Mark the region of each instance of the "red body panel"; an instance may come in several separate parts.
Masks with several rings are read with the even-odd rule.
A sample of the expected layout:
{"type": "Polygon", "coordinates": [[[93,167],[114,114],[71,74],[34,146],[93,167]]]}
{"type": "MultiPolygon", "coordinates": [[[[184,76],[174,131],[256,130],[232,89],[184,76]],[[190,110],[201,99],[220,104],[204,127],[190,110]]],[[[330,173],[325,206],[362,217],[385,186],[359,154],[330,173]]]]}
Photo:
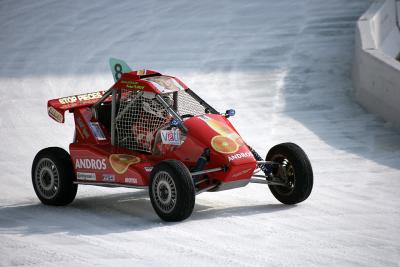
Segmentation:
{"type": "Polygon", "coordinates": [[[75,123],[76,133],[75,142],[69,145],[70,153],[77,177],[79,181],[96,182],[121,183],[138,186],[143,186],[148,185],[148,179],[149,167],[154,166],[153,162],[148,159],[148,155],[142,153],[138,153],[119,147],[112,146],[110,142],[110,136],[106,129],[99,123],[92,121],[92,113],[90,108],[85,107],[74,110],[75,123]],[[99,135],[99,129],[93,130],[93,124],[100,126],[100,132],[104,136],[99,135]]]}
{"type": "Polygon", "coordinates": [[[167,147],[161,155],[160,160],[167,158],[171,158],[178,159],[185,163],[188,167],[193,167],[205,148],[210,148],[210,160],[206,169],[224,166],[228,167],[226,172],[217,172],[209,175],[209,176],[222,182],[229,182],[245,178],[249,179],[256,167],[256,161],[247,146],[227,118],[221,115],[208,114],[200,116],[193,117],[185,121],[184,125],[187,127],[188,131],[186,138],[183,144],[179,146],[173,146],[172,148],[168,145],[162,145],[167,147]],[[228,142],[231,147],[218,146],[217,139],[223,140],[219,143],[228,142]]]}
{"type": "Polygon", "coordinates": [[[153,166],[158,162],[165,159],[176,159],[182,161],[189,169],[193,168],[205,148],[210,148],[210,160],[205,169],[225,166],[227,170],[208,174],[208,177],[212,180],[226,183],[241,180],[249,180],[256,167],[256,162],[250,151],[229,121],[223,115],[208,114],[187,119],[184,123],[188,130],[185,136],[181,131],[184,142],[179,146],[160,143],[153,145],[158,145],[158,153],[153,154],[135,152],[119,147],[115,147],[110,144],[110,138],[104,127],[100,126],[105,138],[100,140],[98,136],[90,125],[97,122],[91,121],[91,110],[86,107],[75,109],[74,113],[76,125],[76,142],[70,145],[70,153],[78,181],[94,183],[113,183],[117,185],[144,186],[149,186],[149,176],[153,166]]]}
{"type": "MultiPolygon", "coordinates": [[[[175,133],[180,135],[179,145],[165,142],[165,137],[160,129],[155,133],[152,143],[152,153],[144,153],[132,151],[121,147],[115,147],[111,145],[110,134],[104,125],[94,120],[90,106],[94,104],[104,95],[104,91],[91,93],[56,99],[48,101],[48,113],[55,121],[64,122],[64,113],[67,109],[74,113],[76,131],[75,140],[70,146],[70,153],[77,177],[79,182],[101,183],[136,186],[148,186],[150,174],[152,167],[159,162],[166,159],[174,159],[182,161],[192,171],[199,158],[208,147],[210,151],[210,160],[203,169],[223,167],[224,171],[213,172],[206,175],[211,183],[228,183],[238,181],[248,181],[256,167],[256,161],[245,143],[226,117],[218,114],[207,114],[186,119],[183,124],[187,129],[186,134],[180,130],[175,133]]],[[[147,70],[123,73],[121,77],[111,88],[123,91],[123,95],[127,91],[145,91],[157,94],[165,94],[189,89],[186,85],[175,77],[162,75],[154,71],[147,70]]],[[[112,101],[110,96],[104,102],[112,101]]]]}
{"type": "Polygon", "coordinates": [[[149,174],[154,164],[145,154],[137,153],[121,148],[116,148],[108,144],[104,145],[82,144],[70,144],[70,152],[72,161],[75,168],[78,181],[95,182],[102,182],[140,186],[147,186],[149,183],[149,174]],[[120,159],[120,164],[116,163],[114,158],[120,159]],[[125,166],[123,168],[121,162],[125,166]],[[129,160],[122,160],[126,158],[129,160]]]}

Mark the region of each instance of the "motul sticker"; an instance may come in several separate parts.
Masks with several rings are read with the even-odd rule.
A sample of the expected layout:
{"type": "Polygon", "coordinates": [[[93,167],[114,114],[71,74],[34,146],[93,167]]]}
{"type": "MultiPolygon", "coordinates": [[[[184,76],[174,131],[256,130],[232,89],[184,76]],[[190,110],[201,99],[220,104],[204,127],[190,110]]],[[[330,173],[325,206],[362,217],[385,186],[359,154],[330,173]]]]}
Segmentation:
{"type": "Polygon", "coordinates": [[[92,181],[96,181],[96,175],[97,174],[93,173],[77,172],[77,179],[79,180],[92,181]]]}
{"type": "Polygon", "coordinates": [[[125,178],[125,183],[135,184],[139,183],[138,182],[137,178],[125,178]]]}
{"type": "Polygon", "coordinates": [[[180,135],[179,130],[161,130],[161,134],[162,142],[163,144],[180,145],[181,143],[180,139],[180,135]]]}

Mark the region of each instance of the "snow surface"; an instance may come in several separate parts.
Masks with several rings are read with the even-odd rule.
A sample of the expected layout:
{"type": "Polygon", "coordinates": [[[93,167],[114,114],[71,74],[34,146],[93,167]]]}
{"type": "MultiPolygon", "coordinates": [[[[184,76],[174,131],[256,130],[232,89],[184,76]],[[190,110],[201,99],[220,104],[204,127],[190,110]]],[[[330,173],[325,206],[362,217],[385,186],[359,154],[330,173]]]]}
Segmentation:
{"type": "Polygon", "coordinates": [[[355,22],[370,3],[362,0],[298,1],[103,1],[4,1],[0,1],[0,87],[1,91],[0,140],[0,266],[63,266],[93,265],[160,266],[238,266],[325,265],[400,266],[400,135],[375,116],[364,111],[351,97],[351,80],[350,76],[355,22]],[[220,110],[235,108],[238,114],[232,120],[247,141],[264,155],[271,146],[284,141],[296,142],[306,150],[312,162],[315,175],[314,189],[309,199],[295,207],[279,204],[265,186],[252,184],[244,188],[216,193],[205,193],[197,196],[195,210],[188,220],[178,223],[164,223],[155,215],[146,192],[126,189],[111,189],[80,186],[75,202],[66,207],[50,207],[40,204],[33,191],[30,179],[30,168],[35,152],[47,146],[67,147],[73,136],[73,121],[70,115],[65,125],[58,124],[46,116],[46,101],[52,98],[109,88],[113,82],[107,63],[110,56],[125,59],[135,69],[149,68],[179,77],[220,110]]]}

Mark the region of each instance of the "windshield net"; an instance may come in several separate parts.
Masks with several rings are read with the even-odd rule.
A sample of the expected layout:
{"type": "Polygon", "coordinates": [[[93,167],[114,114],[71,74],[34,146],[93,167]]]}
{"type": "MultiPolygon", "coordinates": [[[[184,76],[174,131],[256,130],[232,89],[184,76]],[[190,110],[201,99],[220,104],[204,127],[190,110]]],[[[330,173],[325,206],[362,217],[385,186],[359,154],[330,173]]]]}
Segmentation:
{"type": "MultiPolygon", "coordinates": [[[[188,114],[195,115],[193,116],[201,115],[205,114],[205,108],[197,101],[190,95],[185,91],[179,91],[177,92],[178,96],[177,111],[180,116],[188,114]]],[[[172,101],[173,95],[173,94],[169,94],[168,96],[172,101]]]]}

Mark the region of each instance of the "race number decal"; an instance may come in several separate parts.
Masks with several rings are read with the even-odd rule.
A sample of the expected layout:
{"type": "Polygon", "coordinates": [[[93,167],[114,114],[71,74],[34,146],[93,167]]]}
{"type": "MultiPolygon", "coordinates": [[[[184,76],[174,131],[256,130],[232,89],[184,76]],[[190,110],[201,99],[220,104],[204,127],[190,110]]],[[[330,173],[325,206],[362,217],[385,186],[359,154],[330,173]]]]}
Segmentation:
{"type": "Polygon", "coordinates": [[[121,64],[115,64],[114,68],[115,72],[115,78],[117,82],[121,77],[122,75],[122,68],[121,64]]]}

